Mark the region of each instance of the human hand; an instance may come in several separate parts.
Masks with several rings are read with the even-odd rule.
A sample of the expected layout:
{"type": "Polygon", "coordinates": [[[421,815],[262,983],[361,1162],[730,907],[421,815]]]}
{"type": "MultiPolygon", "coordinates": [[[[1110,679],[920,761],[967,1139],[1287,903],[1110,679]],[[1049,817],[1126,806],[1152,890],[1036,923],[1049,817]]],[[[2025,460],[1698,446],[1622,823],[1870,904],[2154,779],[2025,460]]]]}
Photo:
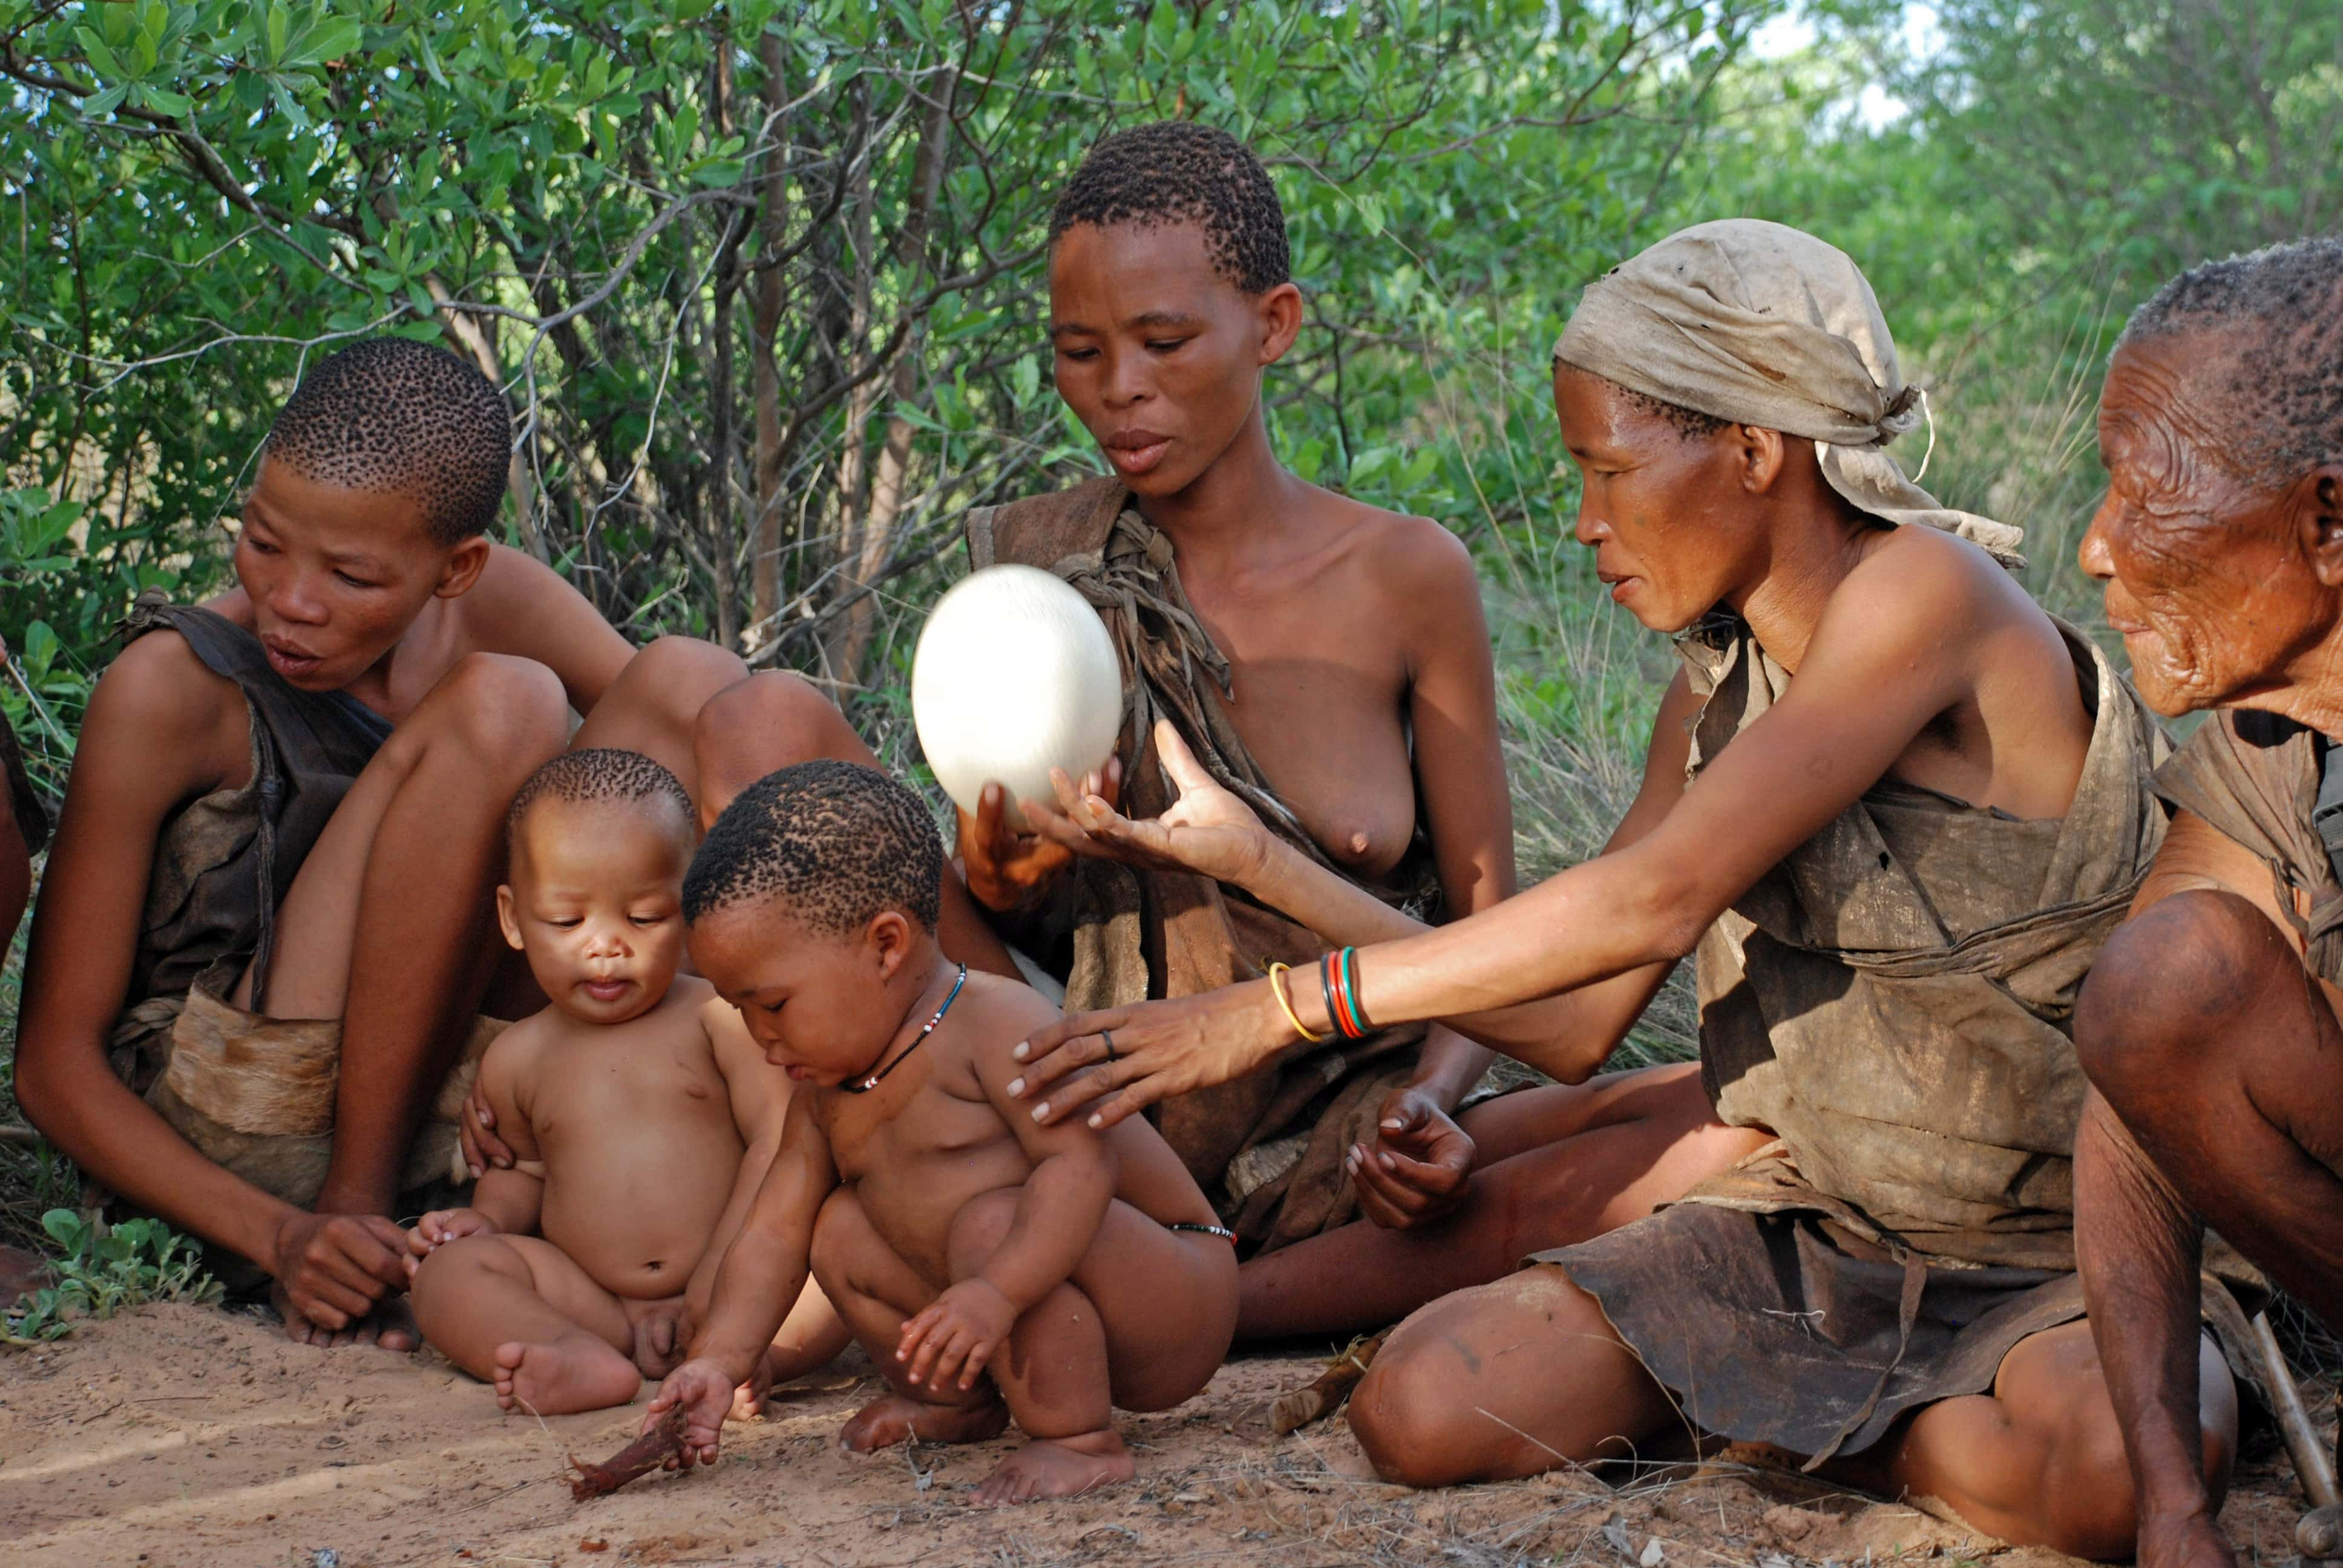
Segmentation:
{"type": "Polygon", "coordinates": [[[1043,1124],[1061,1123],[1086,1104],[1092,1107],[1087,1121],[1094,1130],[1110,1127],[1151,1104],[1254,1072],[1297,1037],[1265,980],[1224,987],[1211,991],[1065,1018],[1037,1031],[1011,1052],[1026,1069],[1007,1089],[1014,1098],[1040,1099],[1031,1114],[1043,1124]]]}
{"type": "Polygon", "coordinates": [[[486,1097],[479,1075],[476,1072],[458,1121],[459,1142],[466,1165],[476,1181],[489,1168],[508,1169],[514,1165],[514,1153],[496,1132],[496,1115],[486,1097]]]}
{"type": "Polygon", "coordinates": [[[732,1410],[737,1382],[722,1364],[709,1358],[687,1362],[667,1376],[649,1407],[639,1432],[649,1435],[669,1410],[680,1406],[685,1411],[686,1427],[679,1456],[666,1468],[688,1468],[695,1462],[713,1463],[718,1454],[721,1426],[732,1410]]]}
{"type": "Polygon", "coordinates": [[[1202,767],[1169,720],[1159,720],[1153,732],[1163,769],[1179,793],[1172,804],[1157,818],[1133,820],[1118,813],[1116,794],[1076,784],[1062,769],[1051,769],[1058,810],[1032,801],[1021,802],[1024,816],[1036,833],[1074,853],[1095,856],[1148,869],[1193,871],[1226,884],[1250,887],[1259,878],[1273,842],[1253,810],[1202,767]]]}
{"type": "Polygon", "coordinates": [[[650,1301],[628,1300],[623,1302],[632,1336],[631,1358],[645,1378],[663,1378],[681,1362],[689,1342],[689,1312],[686,1296],[680,1295],[650,1301]]]}
{"type": "Polygon", "coordinates": [[[405,1286],[407,1277],[408,1237],[395,1222],[380,1215],[358,1213],[316,1213],[296,1210],[279,1224],[266,1265],[277,1281],[276,1296],[290,1333],[313,1342],[317,1331],[337,1336],[368,1317],[378,1301],[405,1286]]]}
{"type": "MultiPolygon", "coordinates": [[[[1021,829],[1012,819],[1007,791],[998,783],[989,783],[981,792],[976,815],[959,811],[958,850],[966,884],[980,903],[999,913],[1023,909],[1039,900],[1057,876],[1072,861],[1074,850],[1041,834],[1021,829]]],[[[1111,758],[1103,772],[1087,777],[1083,784],[1111,802],[1119,799],[1121,778],[1120,761],[1111,758]]]]}
{"type": "Polygon", "coordinates": [[[940,1389],[950,1385],[957,1372],[959,1389],[970,1390],[990,1357],[1010,1333],[1020,1313],[1001,1291],[979,1277],[951,1285],[926,1308],[904,1323],[895,1359],[909,1362],[908,1382],[940,1389]]]}
{"type": "Polygon", "coordinates": [[[1363,1212],[1379,1227],[1402,1230],[1429,1223],[1453,1211],[1465,1200],[1477,1151],[1473,1141],[1428,1090],[1410,1083],[1388,1095],[1379,1113],[1375,1138],[1372,1145],[1353,1145],[1345,1162],[1363,1212]]]}

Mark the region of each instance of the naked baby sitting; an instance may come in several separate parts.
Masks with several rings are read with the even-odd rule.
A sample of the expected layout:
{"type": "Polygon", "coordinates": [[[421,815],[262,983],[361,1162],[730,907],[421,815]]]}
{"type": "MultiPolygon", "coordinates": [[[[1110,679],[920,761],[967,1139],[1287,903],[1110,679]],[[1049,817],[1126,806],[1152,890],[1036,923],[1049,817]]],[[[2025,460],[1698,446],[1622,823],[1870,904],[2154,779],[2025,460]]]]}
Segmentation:
{"type": "Polygon", "coordinates": [[[483,1059],[480,1081],[518,1163],[482,1175],[470,1207],[426,1214],[411,1231],[413,1309],[427,1342],[468,1372],[495,1383],[499,1405],[552,1414],[626,1403],[641,1380],[632,1354],[637,1318],[689,1293],[704,1305],[723,1241],[737,1229],[779,1137],[790,1086],[767,1065],[733,1010],[703,980],[676,975],[685,941],[679,891],[696,839],[693,806],[679,780],[657,762],[629,751],[597,749],[566,753],[542,767],[518,792],[508,820],[509,880],[497,894],[500,923],[552,1004],[498,1036],[483,1059]]]}
{"type": "Polygon", "coordinates": [[[679,1404],[689,1412],[684,1462],[712,1460],[732,1397],[811,1271],[893,1387],[844,1428],[844,1445],[863,1452],[905,1441],[971,1442],[996,1436],[1012,1416],[1031,1441],[1003,1460],[975,1494],[983,1505],[1077,1493],[1134,1473],[1111,1410],[1165,1410],[1199,1392],[1222,1362],[1234,1331],[1237,1271],[1233,1245],[1192,1179],[1153,1128],[1135,1118],[1103,1134],[1077,1124],[1043,1128],[1011,1095],[1013,1046],[1055,1013],[1032,990],[951,963],[936,942],[942,846],[923,802],[883,774],[849,763],[817,760],[773,773],[736,799],[712,829],[684,884],[692,956],[772,1062],[798,1081],[779,1153],[719,1269],[706,1324],[653,1402],[646,1429],[679,1404]]]}

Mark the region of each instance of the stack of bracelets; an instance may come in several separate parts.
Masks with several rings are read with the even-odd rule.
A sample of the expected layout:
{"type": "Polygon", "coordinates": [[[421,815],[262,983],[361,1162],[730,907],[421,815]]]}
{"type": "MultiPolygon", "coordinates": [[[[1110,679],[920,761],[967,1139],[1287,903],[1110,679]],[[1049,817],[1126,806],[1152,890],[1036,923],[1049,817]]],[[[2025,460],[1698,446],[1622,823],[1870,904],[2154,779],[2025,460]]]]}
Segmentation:
{"type": "MultiPolygon", "coordinates": [[[[1324,954],[1317,964],[1325,1008],[1333,1031],[1348,1040],[1363,1039],[1375,1030],[1361,1002],[1355,948],[1347,947],[1324,954]]],[[[1282,961],[1268,964],[1268,975],[1273,993],[1294,1029],[1306,1041],[1320,1042],[1330,1037],[1304,1026],[1293,1006],[1283,978],[1292,969],[1282,961]]]]}

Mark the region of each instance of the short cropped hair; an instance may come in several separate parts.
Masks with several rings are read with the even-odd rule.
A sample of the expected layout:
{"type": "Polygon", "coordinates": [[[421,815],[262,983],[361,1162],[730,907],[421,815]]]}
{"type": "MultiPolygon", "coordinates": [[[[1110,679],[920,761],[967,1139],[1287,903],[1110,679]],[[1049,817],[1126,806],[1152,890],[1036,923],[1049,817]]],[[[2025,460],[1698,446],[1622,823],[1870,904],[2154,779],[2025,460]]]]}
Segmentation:
{"type": "Polygon", "coordinates": [[[859,933],[882,911],[896,910],[932,933],[940,916],[943,846],[933,819],[920,796],[883,773],[854,763],[825,759],[797,764],[764,777],[736,798],[717,820],[692,861],[682,889],[686,922],[753,900],[779,902],[809,928],[829,936],[859,933]]]}
{"type": "Polygon", "coordinates": [[[2269,489],[2286,487],[2323,464],[2343,461],[2343,238],[2325,237],[2277,246],[2196,266],[2167,282],[2130,317],[2117,347],[2200,331],[2233,336],[2237,348],[2222,371],[2227,406],[2208,411],[2223,442],[2223,456],[2243,477],[2269,489]]]}
{"type": "Polygon", "coordinates": [[[507,812],[508,847],[516,847],[523,823],[534,805],[548,799],[573,804],[603,801],[623,804],[666,802],[680,814],[683,847],[689,849],[697,820],[694,805],[680,780],[659,762],[634,751],[605,747],[562,752],[537,769],[521,786],[507,812]]]}
{"type": "Polygon", "coordinates": [[[1264,166],[1246,146],[1222,129],[1192,122],[1173,120],[1140,126],[1111,134],[1096,143],[1057,198],[1048,232],[1051,245],[1074,225],[1151,226],[1193,223],[1202,230],[1216,272],[1246,295],[1259,295],[1290,280],[1292,262],[1284,214],[1264,166]]]}
{"type": "Polygon", "coordinates": [[[1725,429],[1733,422],[1629,388],[1621,387],[1630,404],[1647,415],[1663,419],[1675,428],[1680,437],[1687,439],[1704,437],[1725,429]]]}
{"type": "Polygon", "coordinates": [[[435,541],[451,546],[492,527],[507,487],[511,437],[511,413],[497,387],[479,369],[442,349],[406,338],[377,338],[355,343],[316,364],[277,415],[264,449],[266,457],[311,478],[348,488],[401,496],[419,505],[435,541]]]}

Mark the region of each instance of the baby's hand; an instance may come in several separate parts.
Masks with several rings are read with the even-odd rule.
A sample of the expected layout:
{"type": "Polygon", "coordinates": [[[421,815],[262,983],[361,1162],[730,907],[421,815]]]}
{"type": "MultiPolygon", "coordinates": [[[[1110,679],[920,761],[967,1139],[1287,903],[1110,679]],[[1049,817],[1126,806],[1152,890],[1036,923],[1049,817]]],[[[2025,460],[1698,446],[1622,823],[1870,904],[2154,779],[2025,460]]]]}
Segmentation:
{"type": "Polygon", "coordinates": [[[896,1359],[910,1362],[909,1382],[945,1388],[958,1372],[958,1387],[970,1389],[991,1354],[1007,1337],[1020,1314],[1003,1292],[980,1278],[954,1284],[903,1326],[896,1359]]]}
{"type": "Polygon", "coordinates": [[[736,1382],[718,1362],[703,1359],[687,1362],[667,1376],[650,1404],[641,1429],[646,1435],[655,1429],[664,1413],[679,1405],[685,1410],[687,1424],[678,1465],[687,1468],[694,1462],[712,1463],[717,1456],[721,1426],[732,1410],[736,1382]]]}
{"type": "Polygon", "coordinates": [[[467,1235],[496,1233],[498,1228],[491,1217],[478,1210],[467,1207],[427,1212],[417,1222],[408,1234],[409,1250],[418,1260],[447,1242],[467,1235]]]}

